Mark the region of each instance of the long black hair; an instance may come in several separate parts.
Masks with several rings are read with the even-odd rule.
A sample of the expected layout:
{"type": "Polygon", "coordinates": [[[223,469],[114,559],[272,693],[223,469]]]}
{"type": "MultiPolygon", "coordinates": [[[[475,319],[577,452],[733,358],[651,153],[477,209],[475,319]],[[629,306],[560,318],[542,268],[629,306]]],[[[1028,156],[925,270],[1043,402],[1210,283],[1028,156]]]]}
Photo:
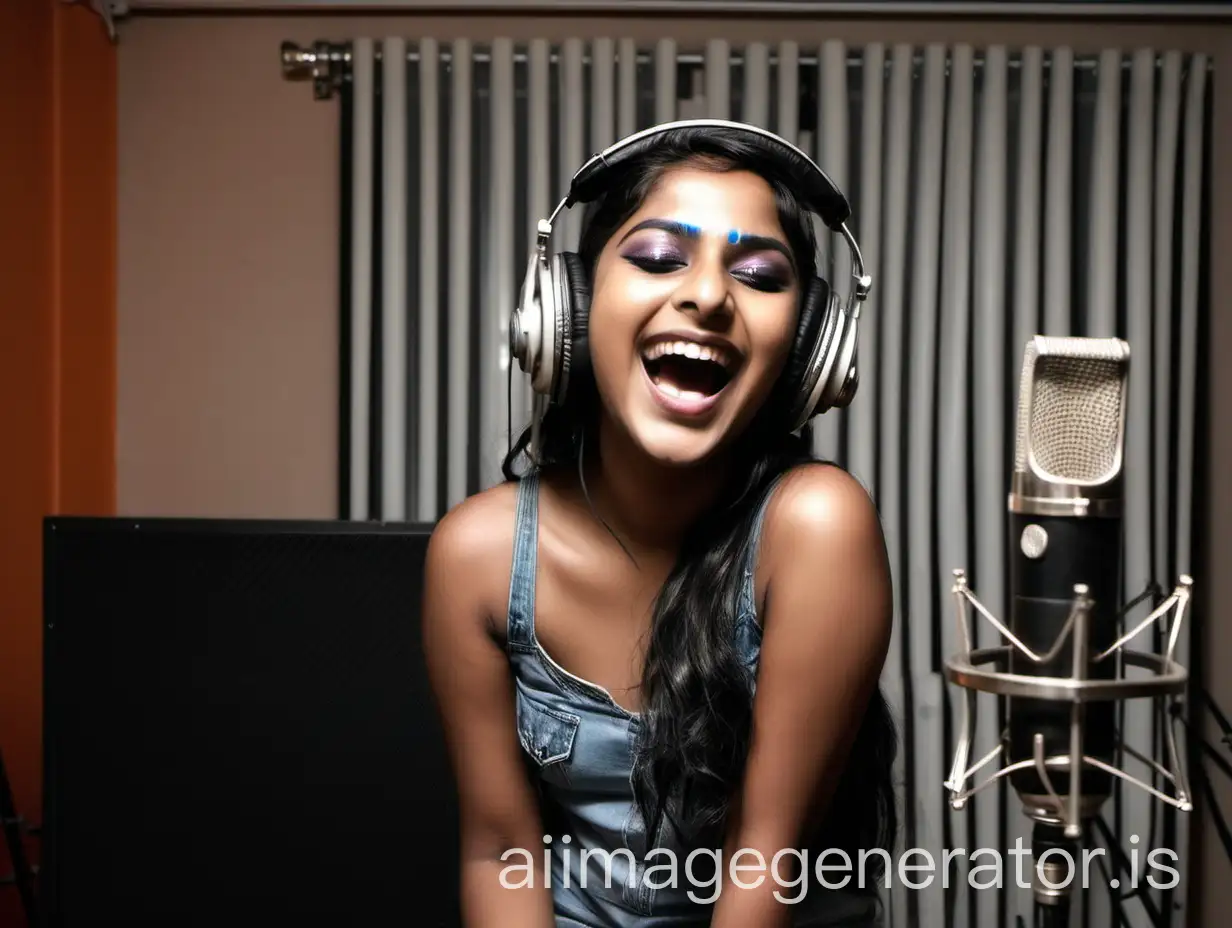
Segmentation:
{"type": "MultiPolygon", "coordinates": [[[[732,451],[725,505],[712,506],[685,534],[674,566],[655,602],[641,686],[643,713],[633,789],[652,837],[666,816],[698,846],[721,847],[729,804],[743,779],[751,729],[753,682],[736,652],[734,631],[744,567],[758,509],[776,478],[800,464],[814,461],[808,428],[792,435],[779,411],[787,409],[786,384],[781,381],[732,451]]],[[[686,162],[717,171],[749,170],[765,178],[775,193],[778,213],[803,284],[814,275],[816,247],[811,219],[773,159],[744,136],[730,131],[675,129],[660,136],[655,146],[622,167],[602,198],[587,208],[578,254],[591,279],[602,248],[645,199],[666,169],[686,162]]],[[[898,732],[879,687],[869,705],[820,833],[807,836],[806,847],[845,849],[854,859],[860,849],[892,849],[898,822],[892,775],[898,732]]],[[[599,396],[588,364],[575,363],[566,404],[550,406],[541,421],[538,464],[541,469],[578,468],[584,442],[587,456],[597,455],[599,396]]],[[[531,433],[528,427],[510,449],[502,469],[507,480],[519,480],[513,464],[526,452],[531,433]]]]}

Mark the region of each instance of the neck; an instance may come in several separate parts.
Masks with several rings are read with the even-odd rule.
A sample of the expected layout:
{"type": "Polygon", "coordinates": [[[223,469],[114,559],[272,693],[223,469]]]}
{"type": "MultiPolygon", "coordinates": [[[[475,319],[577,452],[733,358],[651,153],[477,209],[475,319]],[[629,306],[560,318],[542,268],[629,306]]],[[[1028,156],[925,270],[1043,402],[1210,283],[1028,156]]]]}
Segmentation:
{"type": "Polygon", "coordinates": [[[586,446],[584,464],[587,489],[596,510],[625,544],[641,550],[663,552],[675,550],[688,529],[719,496],[728,473],[728,460],[721,455],[703,464],[692,467],[670,467],[651,460],[631,442],[627,435],[603,415],[599,425],[597,447],[586,446]]]}

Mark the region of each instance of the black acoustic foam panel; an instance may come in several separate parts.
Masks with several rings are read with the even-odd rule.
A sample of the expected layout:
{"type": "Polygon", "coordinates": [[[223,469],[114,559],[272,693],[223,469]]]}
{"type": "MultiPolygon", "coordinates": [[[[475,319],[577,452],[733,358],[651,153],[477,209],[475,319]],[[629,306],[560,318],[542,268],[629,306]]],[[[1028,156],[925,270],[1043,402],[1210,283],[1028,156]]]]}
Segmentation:
{"type": "Polygon", "coordinates": [[[104,924],[223,925],[457,926],[457,803],[419,645],[422,573],[429,527],[330,522],[56,519],[45,524],[45,806],[42,899],[48,928],[82,928],[104,924]]]}

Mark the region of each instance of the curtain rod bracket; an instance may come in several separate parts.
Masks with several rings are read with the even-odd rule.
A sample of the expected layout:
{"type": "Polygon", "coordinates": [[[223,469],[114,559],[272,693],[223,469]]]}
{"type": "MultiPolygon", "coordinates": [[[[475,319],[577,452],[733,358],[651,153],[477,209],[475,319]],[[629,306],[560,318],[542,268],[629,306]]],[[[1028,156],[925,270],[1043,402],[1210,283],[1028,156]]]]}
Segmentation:
{"type": "Polygon", "coordinates": [[[292,41],[282,41],[280,48],[280,58],[283,75],[287,80],[312,80],[315,100],[330,100],[346,78],[346,66],[349,56],[345,47],[319,39],[310,48],[305,48],[292,41]]]}
{"type": "MultiPolygon", "coordinates": [[[[87,0],[89,8],[100,17],[106,29],[109,39],[114,44],[117,40],[117,30],[116,23],[117,19],[128,14],[129,10],[127,0],[87,0]]],[[[84,0],[62,0],[69,4],[80,4],[84,0]]]]}

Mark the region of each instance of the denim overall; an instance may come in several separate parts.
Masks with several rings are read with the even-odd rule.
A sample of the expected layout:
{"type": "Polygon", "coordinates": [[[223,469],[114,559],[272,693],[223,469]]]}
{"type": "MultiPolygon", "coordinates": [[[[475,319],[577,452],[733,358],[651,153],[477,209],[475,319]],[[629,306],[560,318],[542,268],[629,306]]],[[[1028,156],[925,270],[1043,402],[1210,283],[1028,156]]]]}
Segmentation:
{"type": "MultiPolygon", "coordinates": [[[[650,839],[634,799],[631,774],[641,716],[622,709],[606,689],[572,674],[556,663],[538,642],[534,625],[539,479],[534,472],[520,481],[508,613],[507,649],[515,677],[518,737],[538,784],[544,828],[544,846],[530,849],[538,861],[551,854],[550,878],[557,928],[658,928],[708,925],[719,884],[688,879],[686,863],[691,848],[679,844],[671,825],[664,826],[650,839]],[[643,859],[650,849],[666,849],[672,856],[660,852],[643,859]]],[[[881,924],[877,898],[826,888],[811,879],[807,886],[782,886],[779,893],[792,900],[807,890],[793,908],[794,926],[868,926],[881,924]]],[[[755,677],[762,634],[756,616],[753,573],[758,538],[771,487],[758,510],[746,565],[735,632],[738,652],[755,677]]],[[[692,872],[713,871],[713,854],[697,860],[692,872]]],[[[742,879],[748,882],[759,874],[744,872],[742,879]]],[[[748,865],[756,859],[747,855],[739,862],[748,865]]],[[[774,879],[767,860],[766,880],[774,879]]]]}

